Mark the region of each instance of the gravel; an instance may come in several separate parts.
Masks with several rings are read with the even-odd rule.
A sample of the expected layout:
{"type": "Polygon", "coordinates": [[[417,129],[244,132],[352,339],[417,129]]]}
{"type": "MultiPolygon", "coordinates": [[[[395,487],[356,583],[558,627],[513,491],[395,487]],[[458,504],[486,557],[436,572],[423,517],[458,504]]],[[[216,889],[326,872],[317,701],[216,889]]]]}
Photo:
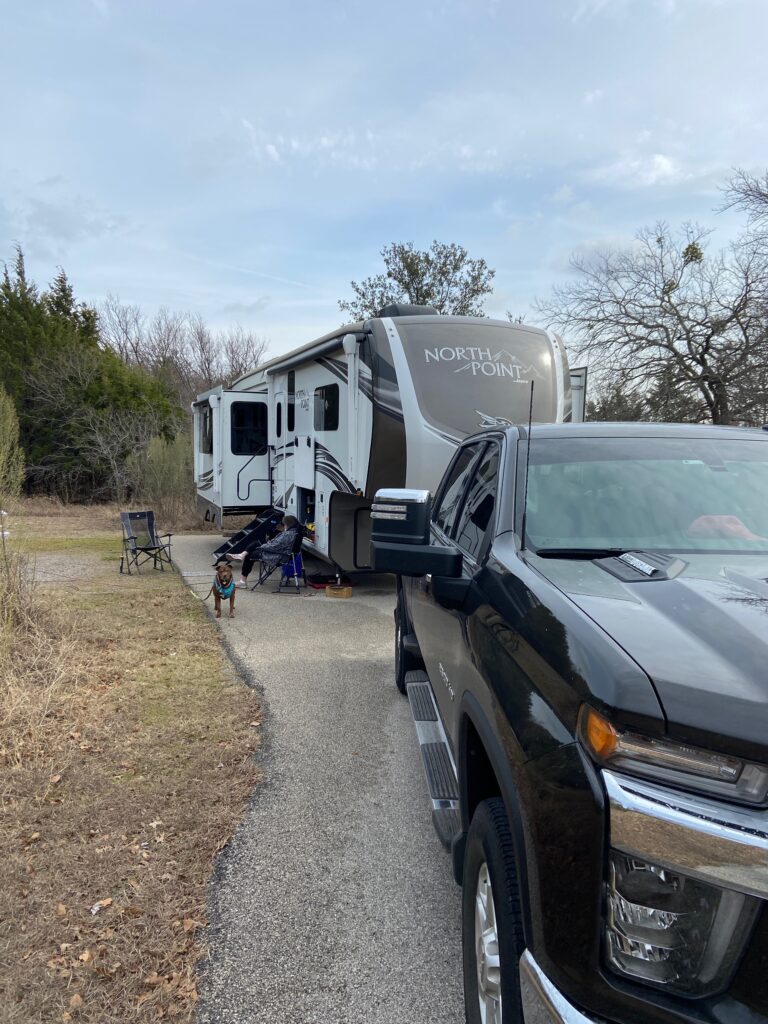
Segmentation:
{"type": "MultiPolygon", "coordinates": [[[[221,619],[221,629],[233,657],[262,696],[264,711],[261,762],[262,778],[235,838],[219,863],[210,898],[210,955],[201,984],[200,1024],[375,1022],[379,1024],[463,1022],[459,890],[452,879],[449,857],[432,830],[427,792],[408,703],[395,689],[393,677],[393,589],[387,577],[371,577],[355,587],[351,600],[328,599],[321,591],[306,591],[299,597],[274,595],[271,581],[261,592],[238,591],[235,620],[221,619]]],[[[216,537],[174,538],[174,559],[182,571],[208,570],[216,537]]],[[[202,596],[211,584],[208,577],[189,577],[187,581],[202,596]]]]}

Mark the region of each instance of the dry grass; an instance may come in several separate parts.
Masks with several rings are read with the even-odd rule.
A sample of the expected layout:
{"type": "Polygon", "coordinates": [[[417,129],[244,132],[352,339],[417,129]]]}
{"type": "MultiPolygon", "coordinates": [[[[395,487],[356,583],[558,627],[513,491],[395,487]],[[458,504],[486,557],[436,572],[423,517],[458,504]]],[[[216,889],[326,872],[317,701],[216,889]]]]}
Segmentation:
{"type": "MultiPolygon", "coordinates": [[[[38,496],[22,498],[19,507],[26,532],[34,536],[44,536],[54,534],[60,537],[83,537],[106,532],[113,532],[120,540],[121,534],[120,511],[141,510],[153,507],[145,502],[135,502],[122,506],[106,503],[95,505],[65,505],[56,499],[38,496]]],[[[158,519],[158,528],[161,532],[190,533],[204,533],[215,532],[213,525],[205,522],[195,509],[189,507],[173,523],[158,519]]],[[[252,517],[241,517],[247,523],[252,517]]]]}
{"type": "MultiPolygon", "coordinates": [[[[97,561],[79,583],[38,587],[30,599],[33,613],[12,637],[6,629],[0,650],[0,857],[0,1021],[4,1024],[71,1021],[101,1023],[192,1019],[196,997],[195,964],[204,952],[205,897],[214,859],[233,831],[256,777],[252,752],[258,740],[259,711],[254,695],[236,679],[222,650],[219,635],[198,602],[176,576],[147,573],[141,577],[119,577],[114,564],[97,561]]],[[[58,536],[85,537],[99,516],[87,510],[77,530],[49,528],[28,523],[28,536],[40,543],[47,531],[52,549],[58,536]]],[[[73,567],[80,556],[75,546],[69,553],[73,567]]]]}

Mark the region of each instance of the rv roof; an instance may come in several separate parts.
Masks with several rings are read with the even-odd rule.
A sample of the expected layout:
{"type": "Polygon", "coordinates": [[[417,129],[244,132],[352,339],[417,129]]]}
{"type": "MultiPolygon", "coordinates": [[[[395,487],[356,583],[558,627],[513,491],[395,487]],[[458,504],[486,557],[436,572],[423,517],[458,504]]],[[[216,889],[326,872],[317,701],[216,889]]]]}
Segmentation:
{"type": "MultiPolygon", "coordinates": [[[[372,320],[367,320],[343,325],[321,337],[265,362],[244,374],[229,387],[236,388],[238,383],[257,372],[274,373],[290,364],[295,364],[307,358],[324,353],[341,346],[343,335],[350,333],[358,333],[366,330],[372,320]]],[[[431,321],[437,320],[455,323],[469,323],[502,326],[533,333],[542,334],[546,333],[543,329],[496,319],[472,317],[435,315],[429,317],[431,321]]],[[[397,317],[397,324],[408,325],[414,323],[424,323],[425,316],[415,315],[397,317]]]]}

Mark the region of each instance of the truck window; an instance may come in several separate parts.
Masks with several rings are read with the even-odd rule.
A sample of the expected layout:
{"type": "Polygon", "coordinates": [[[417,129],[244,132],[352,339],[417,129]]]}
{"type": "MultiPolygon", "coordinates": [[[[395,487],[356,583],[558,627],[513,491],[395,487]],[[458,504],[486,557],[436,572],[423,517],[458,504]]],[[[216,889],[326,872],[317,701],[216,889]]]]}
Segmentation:
{"type": "Polygon", "coordinates": [[[485,451],[478,464],[469,486],[462,510],[458,519],[455,535],[456,544],[477,561],[481,560],[487,549],[491,534],[498,482],[499,460],[499,450],[497,445],[491,444],[485,451]]]}
{"type": "Polygon", "coordinates": [[[432,518],[435,523],[446,535],[450,536],[452,531],[455,516],[460,504],[465,487],[482,445],[471,445],[459,449],[445,477],[432,518]]]}
{"type": "Polygon", "coordinates": [[[234,455],[264,455],[267,451],[267,405],[262,402],[233,402],[231,408],[231,450],[234,455]]]}
{"type": "Polygon", "coordinates": [[[339,387],[336,383],[316,388],[314,394],[314,430],[319,431],[334,431],[338,429],[339,423],[339,387]]]}

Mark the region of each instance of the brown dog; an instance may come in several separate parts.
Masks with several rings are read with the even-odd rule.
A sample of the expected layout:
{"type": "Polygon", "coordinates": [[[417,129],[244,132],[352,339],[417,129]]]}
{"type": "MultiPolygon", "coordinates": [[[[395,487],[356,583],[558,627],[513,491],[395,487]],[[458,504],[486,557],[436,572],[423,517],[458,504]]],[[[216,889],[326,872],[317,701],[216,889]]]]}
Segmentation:
{"type": "Polygon", "coordinates": [[[223,562],[216,565],[216,574],[210,591],[214,594],[215,612],[215,618],[221,618],[222,599],[229,599],[229,617],[233,619],[235,605],[236,589],[231,567],[228,563],[223,562]]]}

